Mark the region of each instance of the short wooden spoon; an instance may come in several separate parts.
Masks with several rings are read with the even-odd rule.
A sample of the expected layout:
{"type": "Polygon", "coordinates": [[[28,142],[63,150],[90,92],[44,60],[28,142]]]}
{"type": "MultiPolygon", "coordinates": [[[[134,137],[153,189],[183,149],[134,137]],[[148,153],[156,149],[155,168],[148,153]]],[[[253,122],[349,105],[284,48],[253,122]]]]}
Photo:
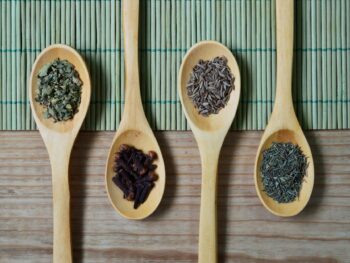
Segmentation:
{"type": "Polygon", "coordinates": [[[125,105],[121,123],[112,143],[107,161],[105,181],[108,195],[111,203],[116,210],[123,216],[129,219],[142,219],[148,217],[158,207],[163,195],[165,184],[165,168],[163,158],[158,144],[145,116],[141,100],[139,77],[138,50],[138,35],[139,13],[139,0],[123,0],[123,18],[125,61],[125,105]],[[146,201],[136,209],[133,208],[133,203],[124,199],[122,191],[113,183],[112,179],[115,174],[113,170],[115,155],[121,144],[131,145],[145,152],[152,150],[157,153],[159,159],[154,163],[158,166],[156,172],[159,178],[155,183],[155,187],[151,191],[146,201]]]}
{"type": "Polygon", "coordinates": [[[273,214],[284,217],[293,216],[301,212],[308,202],[311,195],[314,183],[314,165],[311,150],[295,115],[292,98],[292,82],[293,48],[293,36],[294,4],[294,0],[276,0],[277,36],[277,86],[275,104],[271,118],[262,138],[258,151],[255,164],[255,182],[256,190],[261,201],[266,208],[273,214]],[[271,198],[264,192],[260,172],[263,151],[271,146],[272,142],[290,142],[299,145],[306,156],[307,156],[309,165],[307,171],[307,175],[303,183],[299,198],[293,202],[285,204],[279,204],[271,198]]]}
{"type": "Polygon", "coordinates": [[[199,263],[213,263],[217,262],[217,240],[216,217],[216,198],[217,168],[220,151],[225,137],[230,127],[235,116],[239,101],[241,88],[239,68],[235,59],[230,50],[220,43],[213,41],[203,41],[193,46],[187,53],[182,63],[179,74],[178,85],[179,94],[186,117],[190,125],[196,139],[200,152],[202,167],[202,178],[201,201],[200,218],[199,241],[199,263]],[[198,63],[200,59],[207,60],[211,60],[218,56],[225,56],[228,60],[228,65],[235,79],[234,84],[234,89],[231,94],[229,101],[225,108],[220,111],[219,114],[206,117],[201,116],[194,107],[192,102],[187,95],[187,90],[186,86],[191,74],[193,67],[198,63]]]}
{"type": "Polygon", "coordinates": [[[72,48],[64,45],[57,44],[48,47],[39,55],[35,62],[30,76],[29,87],[30,102],[35,121],[46,146],[50,159],[52,171],[54,224],[53,259],[53,263],[68,263],[72,262],[70,227],[70,197],[68,172],[70,155],[76,137],[85,117],[90,102],[91,88],[89,73],[84,61],[78,53],[72,48]],[[37,77],[40,70],[45,64],[52,62],[55,58],[65,59],[75,66],[83,83],[81,98],[81,103],[79,107],[79,111],[72,120],[54,123],[51,119],[45,119],[43,115],[43,109],[41,105],[35,101],[38,78],[37,77]]]}

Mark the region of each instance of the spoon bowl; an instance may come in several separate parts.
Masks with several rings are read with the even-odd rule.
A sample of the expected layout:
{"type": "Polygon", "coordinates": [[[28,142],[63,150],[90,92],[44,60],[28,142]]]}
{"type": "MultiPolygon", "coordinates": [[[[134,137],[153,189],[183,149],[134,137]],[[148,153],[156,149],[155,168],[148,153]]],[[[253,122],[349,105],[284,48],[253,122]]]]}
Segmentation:
{"type": "Polygon", "coordinates": [[[229,49],[221,43],[214,41],[203,41],[194,45],[187,53],[183,60],[179,75],[179,92],[183,107],[187,118],[191,123],[191,128],[196,128],[200,130],[209,132],[222,131],[227,131],[231,125],[234,118],[236,110],[238,106],[240,95],[240,77],[238,65],[234,57],[229,49]],[[198,63],[200,59],[207,60],[211,60],[218,56],[225,56],[228,61],[227,63],[234,77],[234,88],[231,93],[230,98],[226,106],[217,114],[213,114],[207,117],[200,115],[190,99],[187,95],[187,83],[190,77],[193,67],[198,63]]]}
{"type": "Polygon", "coordinates": [[[272,213],[278,216],[287,217],[296,215],[302,211],[309,201],[312,192],[314,181],[314,165],[310,148],[308,143],[302,131],[297,129],[280,129],[269,133],[265,133],[258,151],[255,169],[255,184],[258,195],[264,206],[272,213]],[[278,203],[271,198],[265,193],[261,178],[261,174],[260,170],[262,159],[262,152],[270,147],[273,142],[292,143],[296,145],[299,145],[302,151],[307,158],[308,162],[308,166],[303,184],[298,198],[294,202],[288,203],[278,203]]]}
{"type": "Polygon", "coordinates": [[[53,208],[53,230],[54,234],[53,247],[53,263],[72,263],[70,223],[70,208],[69,171],[69,161],[72,148],[77,135],[87,112],[90,101],[91,93],[91,84],[88,70],[82,57],[72,48],[68,46],[59,44],[55,44],[48,47],[41,52],[34,63],[29,82],[29,90],[30,102],[33,115],[48,152],[50,159],[52,174],[53,208]],[[73,65],[79,74],[79,76],[83,83],[81,91],[81,101],[78,111],[71,120],[59,122],[55,122],[51,119],[46,119],[43,114],[44,110],[43,106],[35,101],[37,86],[38,88],[38,73],[43,66],[57,59],[67,60],[73,65]]]}
{"type": "Polygon", "coordinates": [[[142,219],[148,217],[158,207],[163,195],[165,184],[165,170],[164,161],[158,144],[153,135],[140,130],[130,129],[119,131],[113,142],[110,151],[107,163],[106,178],[106,185],[109,198],[112,205],[121,215],[129,219],[142,219]],[[117,188],[112,179],[115,175],[113,168],[115,161],[114,155],[118,151],[121,144],[126,144],[141,150],[146,153],[151,150],[156,152],[158,157],[154,162],[157,167],[156,171],[159,177],[145,202],[135,210],[133,207],[133,203],[123,198],[123,194],[121,190],[117,188]]]}
{"type": "Polygon", "coordinates": [[[62,44],[54,44],[43,50],[35,61],[31,74],[30,81],[30,90],[29,94],[34,117],[39,128],[45,128],[60,133],[71,132],[73,129],[78,132],[87,112],[90,101],[91,93],[91,86],[89,73],[84,61],[77,51],[70,47],[62,44]],[[79,74],[79,76],[83,83],[81,95],[81,102],[79,106],[79,111],[75,114],[73,119],[62,122],[53,122],[52,119],[45,119],[43,115],[43,108],[40,104],[35,102],[36,91],[38,80],[37,75],[43,66],[53,61],[58,58],[62,60],[68,60],[73,65],[79,74]]]}
{"type": "Polygon", "coordinates": [[[195,45],[188,51],[183,60],[179,73],[179,77],[178,81],[179,85],[178,89],[181,102],[187,119],[190,125],[196,139],[200,153],[202,166],[201,206],[200,211],[199,245],[198,258],[199,263],[217,263],[217,240],[216,217],[216,200],[217,168],[220,151],[225,137],[231,125],[236,113],[239,101],[241,88],[240,75],[238,64],[229,49],[220,43],[213,41],[203,41],[195,45]],[[227,105],[216,114],[205,117],[200,115],[187,94],[187,83],[190,78],[193,68],[201,59],[206,60],[211,60],[218,56],[225,56],[227,59],[227,64],[233,74],[234,80],[234,88],[231,92],[227,105]]]}

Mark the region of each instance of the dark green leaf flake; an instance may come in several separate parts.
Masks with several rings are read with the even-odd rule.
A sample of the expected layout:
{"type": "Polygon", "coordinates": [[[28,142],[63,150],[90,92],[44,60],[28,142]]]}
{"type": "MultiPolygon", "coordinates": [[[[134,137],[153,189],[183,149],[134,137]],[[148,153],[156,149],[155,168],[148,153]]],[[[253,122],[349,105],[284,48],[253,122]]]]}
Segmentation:
{"type": "Polygon", "coordinates": [[[45,108],[44,113],[44,118],[52,118],[56,122],[72,119],[77,112],[81,101],[81,89],[83,84],[79,77],[79,75],[72,64],[66,60],[55,59],[53,62],[43,66],[38,75],[38,86],[37,93],[35,100],[45,108]]]}

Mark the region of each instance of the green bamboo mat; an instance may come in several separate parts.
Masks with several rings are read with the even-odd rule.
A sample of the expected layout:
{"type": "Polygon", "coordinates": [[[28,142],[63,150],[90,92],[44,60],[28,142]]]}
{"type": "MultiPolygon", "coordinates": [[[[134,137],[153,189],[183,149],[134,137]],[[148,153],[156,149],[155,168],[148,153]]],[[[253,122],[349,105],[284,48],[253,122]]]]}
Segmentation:
{"type": "MultiPolygon", "coordinates": [[[[159,130],[183,130],[188,128],[177,94],[177,74],[182,58],[189,47],[200,40],[211,39],[221,41],[230,48],[236,57],[240,66],[242,81],[242,96],[237,116],[232,128],[244,130],[263,129],[272,110],[275,91],[276,52],[275,35],[275,2],[271,0],[141,0],[140,13],[140,60],[142,93],[146,114],[153,128],[159,130]]],[[[83,55],[89,67],[93,85],[92,101],[84,126],[85,130],[115,130],[118,126],[124,102],[123,89],[124,85],[123,48],[123,38],[121,28],[121,1],[67,0],[0,0],[0,130],[20,130],[35,129],[28,100],[27,81],[33,62],[40,51],[48,45],[54,43],[65,43],[74,47],[83,55]]],[[[296,0],[295,65],[293,94],[298,117],[304,129],[341,129],[350,128],[350,0],[296,0]]]]}

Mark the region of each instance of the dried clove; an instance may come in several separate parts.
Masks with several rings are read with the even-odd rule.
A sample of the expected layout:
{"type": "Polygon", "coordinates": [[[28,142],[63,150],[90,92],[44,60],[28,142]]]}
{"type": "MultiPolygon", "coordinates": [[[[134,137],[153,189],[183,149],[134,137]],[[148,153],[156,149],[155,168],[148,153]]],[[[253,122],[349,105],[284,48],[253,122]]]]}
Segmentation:
{"type": "Polygon", "coordinates": [[[119,148],[119,151],[115,155],[115,165],[113,169],[116,175],[112,179],[116,186],[122,190],[124,198],[130,201],[134,201],[134,208],[137,209],[140,205],[144,203],[155,184],[153,183],[159,178],[155,171],[157,167],[153,162],[157,159],[157,153],[153,151],[150,151],[146,154],[140,150],[126,144],[122,144],[119,148]]]}

